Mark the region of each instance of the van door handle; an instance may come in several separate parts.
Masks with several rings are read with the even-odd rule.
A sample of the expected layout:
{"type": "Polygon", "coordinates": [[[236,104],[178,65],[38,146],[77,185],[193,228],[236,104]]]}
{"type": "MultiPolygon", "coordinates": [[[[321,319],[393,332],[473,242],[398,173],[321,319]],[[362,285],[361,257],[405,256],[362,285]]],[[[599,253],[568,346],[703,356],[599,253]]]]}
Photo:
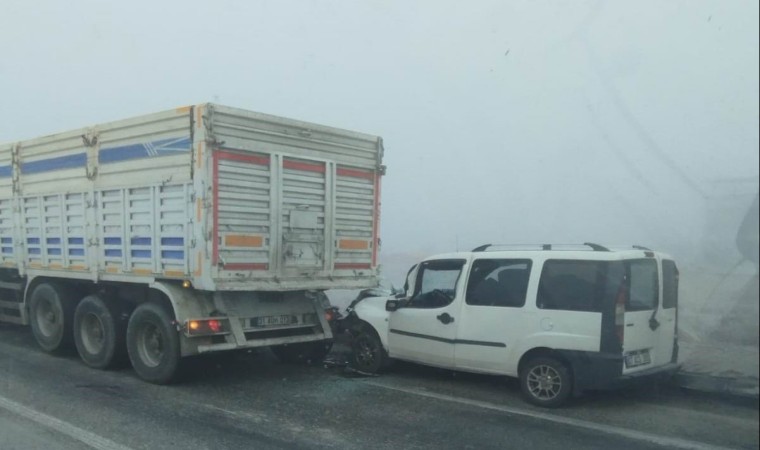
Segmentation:
{"type": "Polygon", "coordinates": [[[628,327],[632,327],[636,324],[632,323],[630,323],[625,325],[628,327]]]}
{"type": "Polygon", "coordinates": [[[447,313],[442,313],[436,317],[438,320],[444,324],[448,324],[454,322],[454,317],[451,316],[447,313]]]}

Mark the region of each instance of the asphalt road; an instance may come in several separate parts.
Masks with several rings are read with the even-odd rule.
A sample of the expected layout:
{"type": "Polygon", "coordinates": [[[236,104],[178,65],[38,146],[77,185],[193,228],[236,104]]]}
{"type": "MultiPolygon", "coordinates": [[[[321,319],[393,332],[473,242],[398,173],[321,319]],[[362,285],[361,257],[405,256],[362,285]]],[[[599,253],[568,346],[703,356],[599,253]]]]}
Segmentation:
{"type": "Polygon", "coordinates": [[[139,381],[129,368],[104,372],[87,369],[74,354],[53,357],[38,350],[28,328],[0,323],[0,449],[151,449],[178,448],[207,449],[278,448],[428,448],[517,449],[530,448],[597,449],[690,448],[758,448],[758,404],[671,390],[644,389],[590,394],[575,400],[569,407],[550,411],[532,407],[521,401],[517,383],[503,378],[465,374],[401,363],[381,377],[355,377],[340,367],[281,365],[266,351],[199,359],[187,363],[182,383],[170,386],[155,386],[139,381]]]}

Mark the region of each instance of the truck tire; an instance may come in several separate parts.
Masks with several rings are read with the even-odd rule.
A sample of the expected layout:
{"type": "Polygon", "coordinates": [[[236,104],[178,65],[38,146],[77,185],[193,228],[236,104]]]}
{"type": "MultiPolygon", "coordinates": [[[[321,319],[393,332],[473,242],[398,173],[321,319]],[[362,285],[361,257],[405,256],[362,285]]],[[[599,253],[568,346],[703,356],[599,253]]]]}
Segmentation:
{"type": "Polygon", "coordinates": [[[159,305],[154,303],[143,303],[135,309],[128,322],[126,337],[129,359],[135,371],[140,378],[153,384],[166,384],[171,382],[177,371],[180,359],[180,346],[178,332],[172,323],[173,321],[169,313],[159,305]]]}
{"type": "Polygon", "coordinates": [[[70,347],[72,338],[74,301],[68,289],[58,283],[44,282],[37,285],[31,293],[29,304],[30,321],[33,334],[40,347],[45,351],[51,353],[59,352],[70,347]]]}
{"type": "Polygon", "coordinates": [[[573,383],[571,371],[563,362],[551,357],[537,357],[530,360],[521,368],[519,376],[522,394],[528,402],[540,407],[555,408],[564,404],[572,393],[573,383]]]}
{"type": "Polygon", "coordinates": [[[300,363],[321,363],[329,353],[333,344],[331,340],[326,340],[322,341],[291,344],[274,346],[270,347],[273,353],[280,362],[293,364],[300,363]]]}
{"type": "Polygon", "coordinates": [[[95,295],[90,295],[80,301],[74,313],[74,342],[80,357],[85,364],[96,369],[107,369],[123,361],[126,354],[125,340],[126,336],[126,323],[121,318],[116,308],[109,308],[101,298],[95,295]]]}
{"type": "Polygon", "coordinates": [[[390,359],[382,344],[381,340],[373,328],[369,324],[361,327],[352,335],[352,354],[351,363],[352,367],[360,371],[370,373],[379,373],[389,365],[390,359]]]}

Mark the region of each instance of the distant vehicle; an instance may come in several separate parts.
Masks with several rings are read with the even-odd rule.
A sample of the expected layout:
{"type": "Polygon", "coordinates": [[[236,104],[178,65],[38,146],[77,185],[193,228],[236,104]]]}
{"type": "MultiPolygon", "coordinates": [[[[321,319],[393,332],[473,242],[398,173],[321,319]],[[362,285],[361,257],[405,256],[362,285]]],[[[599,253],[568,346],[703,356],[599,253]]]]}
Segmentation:
{"type": "Polygon", "coordinates": [[[383,174],[381,137],[211,104],[201,104],[0,146],[0,320],[30,325],[40,348],[53,353],[73,342],[84,363],[97,369],[109,368],[127,355],[138,376],[152,383],[166,383],[174,377],[180,358],[197,354],[268,346],[282,360],[321,359],[330,349],[332,334],[327,320],[332,316],[324,289],[365,289],[378,285],[377,259],[380,179],[383,174]]]}
{"type": "Polygon", "coordinates": [[[518,377],[524,397],[532,404],[554,408],[585,389],[611,388],[632,381],[673,374],[678,369],[677,316],[678,271],[674,261],[666,255],[638,247],[621,250],[612,250],[590,243],[588,250],[574,246],[543,246],[535,250],[524,247],[509,249],[484,246],[469,252],[440,255],[426,259],[409,271],[406,293],[392,298],[382,297],[366,298],[354,304],[345,320],[353,335],[354,365],[359,370],[375,373],[382,370],[392,358],[455,370],[518,377]]]}

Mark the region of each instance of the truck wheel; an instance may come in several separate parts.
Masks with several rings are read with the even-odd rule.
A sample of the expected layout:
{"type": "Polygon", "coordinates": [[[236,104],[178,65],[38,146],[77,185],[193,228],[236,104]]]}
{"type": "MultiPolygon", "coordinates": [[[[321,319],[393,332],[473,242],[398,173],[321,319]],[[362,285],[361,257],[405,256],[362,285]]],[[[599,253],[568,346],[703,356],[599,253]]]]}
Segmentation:
{"type": "Polygon", "coordinates": [[[364,326],[353,336],[352,343],[352,366],[359,371],[370,373],[378,373],[388,366],[390,360],[377,333],[371,328],[364,326]]]}
{"type": "Polygon", "coordinates": [[[30,321],[33,334],[40,347],[45,351],[52,353],[60,351],[70,346],[72,337],[73,314],[74,304],[72,296],[67,289],[56,283],[41,283],[35,287],[31,294],[29,303],[30,321]]]}
{"type": "Polygon", "coordinates": [[[160,384],[170,383],[176,373],[179,365],[180,355],[179,337],[178,332],[172,324],[172,318],[160,305],[152,303],[143,303],[135,309],[128,322],[126,337],[129,358],[134,369],[140,378],[151,383],[160,384]]]}
{"type": "Polygon", "coordinates": [[[125,322],[121,320],[115,308],[109,309],[100,297],[92,295],[81,300],[74,313],[74,342],[81,359],[88,366],[99,369],[106,369],[123,360],[126,352],[125,343],[126,331],[125,322]]]}
{"type": "Polygon", "coordinates": [[[520,382],[523,395],[528,402],[538,406],[552,408],[561,406],[568,398],[572,392],[572,374],[565,364],[551,357],[537,357],[527,362],[520,372],[520,382]]]}
{"type": "Polygon", "coordinates": [[[329,339],[324,341],[302,343],[274,346],[270,347],[274,355],[283,363],[321,363],[330,351],[333,344],[329,339]]]}

